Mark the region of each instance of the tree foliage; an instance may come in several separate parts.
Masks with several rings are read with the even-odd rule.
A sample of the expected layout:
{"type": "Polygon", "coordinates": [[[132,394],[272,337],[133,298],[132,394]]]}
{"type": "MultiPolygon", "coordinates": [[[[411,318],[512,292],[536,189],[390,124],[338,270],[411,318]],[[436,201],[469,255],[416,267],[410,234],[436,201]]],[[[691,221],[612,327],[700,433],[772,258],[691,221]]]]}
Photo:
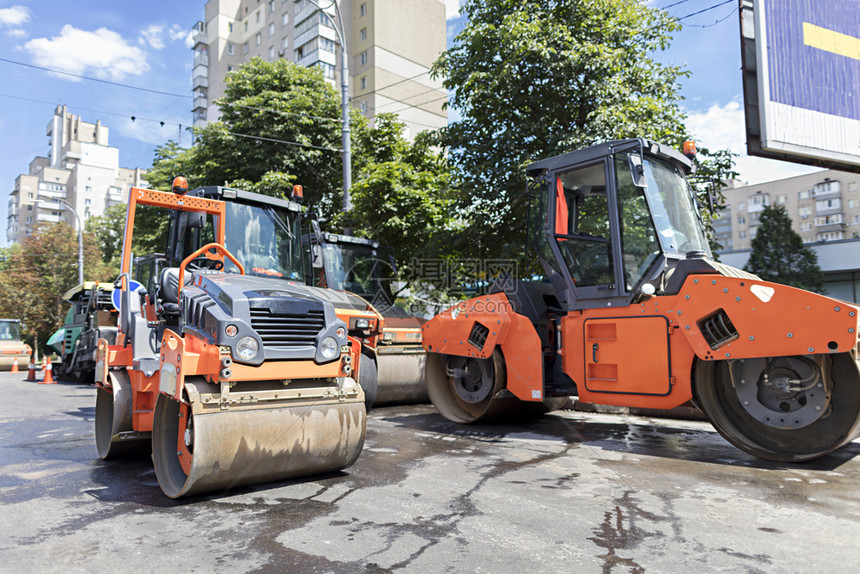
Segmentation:
{"type": "Polygon", "coordinates": [[[821,292],[824,284],[824,276],[817,262],[817,255],[812,249],[804,245],[801,237],[792,229],[791,220],[783,206],[766,206],[759,216],[760,225],[755,237],[751,240],[752,252],[744,269],[766,280],[816,292],[821,292]]]}
{"type": "Polygon", "coordinates": [[[355,139],[359,154],[351,193],[353,206],[349,213],[340,215],[333,223],[353,228],[362,235],[379,240],[382,244],[394,248],[402,271],[415,258],[437,257],[451,251],[453,235],[459,231],[456,218],[452,217],[454,193],[451,188],[451,169],[443,154],[433,149],[429,133],[420,133],[414,142],[410,142],[402,135],[405,126],[392,114],[378,114],[373,128],[363,126],[357,131],[355,139]]]}
{"type": "MultiPolygon", "coordinates": [[[[679,67],[662,65],[652,57],[669,46],[671,34],[681,27],[677,20],[643,0],[468,0],[462,8],[468,19],[466,27],[432,68],[452,93],[451,104],[462,118],[441,130],[439,142],[450,148],[450,158],[462,176],[461,211],[470,213],[469,242],[487,256],[520,257],[527,212],[525,166],[530,162],[612,139],[644,137],[679,147],[686,137],[679,81],[689,74],[679,67]]],[[[728,151],[711,154],[704,150],[701,173],[723,180],[731,176],[732,158],[728,151]]]]}
{"type": "MultiPolygon", "coordinates": [[[[63,223],[51,224],[36,224],[32,235],[24,239],[22,243],[9,249],[0,276],[0,316],[21,319],[27,328],[28,340],[32,342],[36,336],[41,348],[55,330],[62,326],[68,304],[63,301],[62,295],[71,288],[78,284],[78,247],[77,234],[73,228],[63,223]]],[[[85,281],[112,281],[115,277],[115,271],[103,263],[96,236],[91,233],[84,233],[84,259],[85,281]]]]}
{"type": "Polygon", "coordinates": [[[468,0],[462,8],[469,23],[433,67],[433,74],[444,77],[444,86],[453,92],[451,103],[463,117],[442,130],[440,141],[451,148],[451,159],[462,171],[466,192],[463,207],[475,212],[473,233],[492,253],[503,254],[512,229],[525,229],[525,165],[532,161],[607,140],[630,137],[648,137],[671,144],[682,141],[684,133],[678,81],[685,73],[679,68],[660,64],[651,57],[655,51],[665,49],[679,24],[662,11],[647,7],[642,0],[468,0]]]}

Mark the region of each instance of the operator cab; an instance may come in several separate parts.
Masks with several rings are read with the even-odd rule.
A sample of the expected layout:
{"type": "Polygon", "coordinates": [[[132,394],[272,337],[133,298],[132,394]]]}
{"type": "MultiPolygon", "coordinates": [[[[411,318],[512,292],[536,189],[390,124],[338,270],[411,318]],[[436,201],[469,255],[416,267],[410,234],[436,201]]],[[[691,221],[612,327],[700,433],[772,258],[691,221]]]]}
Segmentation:
{"type": "Polygon", "coordinates": [[[537,162],[527,168],[528,175],[541,183],[539,196],[533,198],[539,203],[539,220],[531,225],[540,230],[534,247],[560,301],[567,310],[600,307],[618,307],[628,305],[638,297],[668,290],[670,273],[680,262],[695,261],[696,272],[708,272],[701,263],[710,259],[711,255],[695,194],[685,177],[693,168],[689,159],[668,147],[641,138],[606,143],[537,162]]]}

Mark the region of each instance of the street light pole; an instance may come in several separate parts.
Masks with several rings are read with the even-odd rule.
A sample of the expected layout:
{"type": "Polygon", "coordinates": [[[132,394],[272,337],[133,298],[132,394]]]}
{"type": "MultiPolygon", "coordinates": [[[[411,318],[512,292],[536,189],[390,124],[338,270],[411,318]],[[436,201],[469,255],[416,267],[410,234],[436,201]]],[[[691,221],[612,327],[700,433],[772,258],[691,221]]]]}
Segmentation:
{"type": "Polygon", "coordinates": [[[73,213],[77,220],[78,230],[78,276],[80,285],[84,284],[84,270],[83,247],[82,233],[83,231],[82,221],[78,213],[70,203],[62,199],[57,199],[58,202],[64,205],[73,213]]]}
{"type": "MultiPolygon", "coordinates": [[[[345,38],[345,30],[341,14],[336,0],[332,1],[337,19],[334,28],[341,46],[342,63],[341,68],[341,84],[342,138],[343,182],[343,194],[342,211],[347,212],[352,208],[350,195],[351,183],[351,142],[349,112],[349,86],[348,55],[345,38]]],[[[309,0],[312,4],[325,13],[317,0],[309,0]]]]}

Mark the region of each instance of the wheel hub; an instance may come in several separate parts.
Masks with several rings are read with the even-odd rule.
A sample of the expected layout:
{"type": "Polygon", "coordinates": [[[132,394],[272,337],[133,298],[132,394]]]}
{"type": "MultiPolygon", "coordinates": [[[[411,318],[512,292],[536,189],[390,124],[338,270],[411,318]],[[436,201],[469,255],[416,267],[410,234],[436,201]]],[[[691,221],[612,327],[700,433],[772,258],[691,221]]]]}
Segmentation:
{"type": "Polygon", "coordinates": [[[732,366],[732,378],[737,397],[744,410],[751,416],[763,424],[780,429],[796,429],[808,426],[826,414],[829,409],[829,393],[823,383],[818,364],[795,357],[771,359],[749,359],[736,361],[732,366]]]}
{"type": "Polygon", "coordinates": [[[456,357],[451,357],[446,365],[446,373],[453,390],[459,398],[468,403],[474,404],[482,402],[490,396],[493,388],[493,379],[479,363],[472,358],[456,357]]]}

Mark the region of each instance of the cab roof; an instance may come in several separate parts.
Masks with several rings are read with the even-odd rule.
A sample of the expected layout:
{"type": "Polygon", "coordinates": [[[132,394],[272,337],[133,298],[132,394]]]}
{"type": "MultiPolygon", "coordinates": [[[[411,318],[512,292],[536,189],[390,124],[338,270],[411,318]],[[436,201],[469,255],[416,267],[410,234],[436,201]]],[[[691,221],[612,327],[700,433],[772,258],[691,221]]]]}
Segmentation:
{"type": "Polygon", "coordinates": [[[688,158],[670,146],[642,138],[629,139],[609,141],[582,149],[540,160],[527,166],[526,173],[528,177],[535,178],[542,176],[546,171],[558,171],[569,166],[596,161],[611,154],[641,148],[647,153],[661,157],[677,164],[686,174],[692,170],[692,163],[688,158]]]}

